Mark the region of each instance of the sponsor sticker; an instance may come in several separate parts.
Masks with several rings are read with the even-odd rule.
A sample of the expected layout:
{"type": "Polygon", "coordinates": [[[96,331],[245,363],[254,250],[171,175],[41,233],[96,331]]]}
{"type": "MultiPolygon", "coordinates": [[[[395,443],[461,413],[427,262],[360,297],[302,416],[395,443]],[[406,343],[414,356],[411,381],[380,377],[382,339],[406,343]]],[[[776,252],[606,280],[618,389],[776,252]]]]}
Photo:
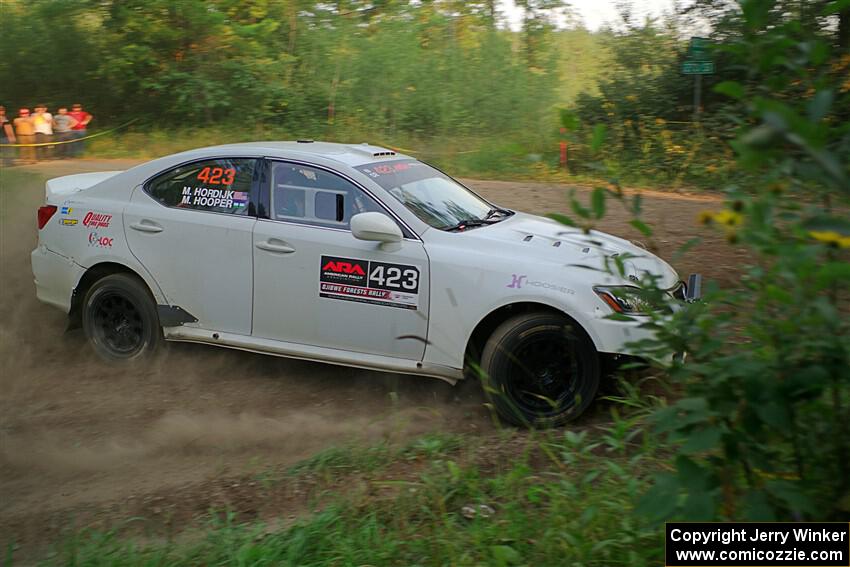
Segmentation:
{"type": "Polygon", "coordinates": [[[89,233],[88,237],[89,247],[106,248],[110,248],[113,246],[114,238],[108,236],[102,235],[97,231],[93,231],[89,233]]]}
{"type": "Polygon", "coordinates": [[[377,305],[409,309],[417,309],[420,272],[418,266],[327,256],[322,256],[320,266],[319,297],[367,303],[377,305]]]}
{"type": "Polygon", "coordinates": [[[63,215],[67,215],[72,214],[73,210],[73,208],[68,206],[62,206],[61,209],[61,214],[63,215]]]}
{"type": "Polygon", "coordinates": [[[85,216],[83,220],[83,225],[90,228],[108,228],[110,224],[113,215],[109,214],[97,213],[89,211],[85,216]]]}
{"type": "Polygon", "coordinates": [[[74,226],[78,224],[78,219],[66,218],[62,218],[64,219],[60,219],[60,224],[64,226],[74,226]]]}
{"type": "Polygon", "coordinates": [[[535,287],[539,289],[548,289],[570,295],[574,295],[575,291],[559,284],[537,280],[530,280],[527,275],[512,274],[511,281],[505,286],[508,288],[517,289],[521,289],[526,286],[535,287]]]}
{"type": "Polygon", "coordinates": [[[213,208],[217,207],[237,209],[247,207],[249,198],[248,192],[225,189],[203,187],[193,187],[188,185],[183,187],[181,195],[181,201],[178,206],[186,207],[213,208]]]}

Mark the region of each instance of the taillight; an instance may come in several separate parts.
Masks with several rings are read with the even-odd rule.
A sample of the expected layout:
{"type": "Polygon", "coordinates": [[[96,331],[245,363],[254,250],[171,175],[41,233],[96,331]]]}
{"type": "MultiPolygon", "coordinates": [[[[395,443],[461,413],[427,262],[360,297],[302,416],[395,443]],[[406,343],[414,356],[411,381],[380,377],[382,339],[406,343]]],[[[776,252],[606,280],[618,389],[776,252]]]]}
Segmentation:
{"type": "Polygon", "coordinates": [[[53,205],[46,205],[39,207],[37,216],[38,220],[38,229],[41,230],[47,223],[57,211],[57,207],[53,205]]]}

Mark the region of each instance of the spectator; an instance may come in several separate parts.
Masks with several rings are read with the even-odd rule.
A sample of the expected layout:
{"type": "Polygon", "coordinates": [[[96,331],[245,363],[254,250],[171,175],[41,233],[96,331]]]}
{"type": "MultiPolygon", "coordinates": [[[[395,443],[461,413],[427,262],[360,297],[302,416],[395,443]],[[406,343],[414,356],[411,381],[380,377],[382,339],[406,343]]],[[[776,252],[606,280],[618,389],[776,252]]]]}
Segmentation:
{"type": "MultiPolygon", "coordinates": [[[[84,110],[79,102],[72,105],[72,111],[68,114],[78,122],[72,129],[73,139],[84,138],[87,134],[87,125],[94,117],[84,110]]],[[[84,142],[77,142],[70,145],[72,150],[71,155],[78,158],[82,153],[84,149],[84,142]]]]}
{"type": "MultiPolygon", "coordinates": [[[[36,144],[45,144],[53,141],[52,115],[47,111],[47,107],[43,103],[35,107],[35,111],[32,116],[32,121],[35,132],[36,140],[36,144]]],[[[52,157],[52,146],[37,146],[36,153],[39,159],[47,159],[52,157]]]]}
{"type": "Polygon", "coordinates": [[[56,156],[61,157],[70,156],[72,151],[70,147],[74,144],[62,143],[72,139],[73,135],[72,128],[77,125],[77,121],[69,114],[66,107],[60,107],[57,114],[53,119],[53,124],[55,139],[59,143],[56,147],[56,156]]]}
{"type": "MultiPolygon", "coordinates": [[[[35,143],[35,131],[29,109],[22,107],[19,111],[19,116],[14,119],[13,123],[18,144],[31,144],[35,143]]],[[[35,147],[21,146],[19,149],[19,156],[22,161],[27,163],[31,163],[35,161],[35,147]]]]}
{"type": "MultiPolygon", "coordinates": [[[[16,142],[15,134],[11,123],[6,114],[6,110],[5,106],[0,106],[0,145],[11,144],[16,142]]],[[[2,147],[0,150],[0,164],[7,165],[13,155],[13,148],[8,148],[2,147]]]]}

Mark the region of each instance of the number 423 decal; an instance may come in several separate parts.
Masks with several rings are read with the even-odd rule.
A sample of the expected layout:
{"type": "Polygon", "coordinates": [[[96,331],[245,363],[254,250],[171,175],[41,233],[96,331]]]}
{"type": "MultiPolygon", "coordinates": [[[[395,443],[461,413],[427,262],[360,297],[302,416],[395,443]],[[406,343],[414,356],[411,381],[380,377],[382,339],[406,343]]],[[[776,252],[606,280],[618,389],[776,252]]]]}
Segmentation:
{"type": "Polygon", "coordinates": [[[368,285],[374,288],[396,290],[402,290],[414,293],[418,292],[419,278],[419,270],[413,267],[375,262],[370,262],[370,269],[368,285]]]}
{"type": "Polygon", "coordinates": [[[233,185],[235,178],[235,168],[224,169],[219,167],[204,167],[197,176],[197,179],[209,185],[233,185]]]}

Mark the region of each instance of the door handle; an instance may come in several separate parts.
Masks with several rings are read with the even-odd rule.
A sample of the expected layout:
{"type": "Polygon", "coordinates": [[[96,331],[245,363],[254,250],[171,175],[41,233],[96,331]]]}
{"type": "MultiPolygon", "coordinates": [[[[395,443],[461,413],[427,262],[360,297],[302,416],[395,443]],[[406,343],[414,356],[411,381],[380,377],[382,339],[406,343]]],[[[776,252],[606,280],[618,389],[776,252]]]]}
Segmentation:
{"type": "Polygon", "coordinates": [[[281,241],[274,242],[266,240],[268,241],[261,241],[256,243],[256,248],[263,250],[276,253],[287,254],[295,252],[295,248],[286,244],[281,241]]]}
{"type": "Polygon", "coordinates": [[[150,221],[144,220],[138,223],[131,223],[130,228],[138,231],[152,233],[156,233],[164,231],[162,227],[150,221]]]}

